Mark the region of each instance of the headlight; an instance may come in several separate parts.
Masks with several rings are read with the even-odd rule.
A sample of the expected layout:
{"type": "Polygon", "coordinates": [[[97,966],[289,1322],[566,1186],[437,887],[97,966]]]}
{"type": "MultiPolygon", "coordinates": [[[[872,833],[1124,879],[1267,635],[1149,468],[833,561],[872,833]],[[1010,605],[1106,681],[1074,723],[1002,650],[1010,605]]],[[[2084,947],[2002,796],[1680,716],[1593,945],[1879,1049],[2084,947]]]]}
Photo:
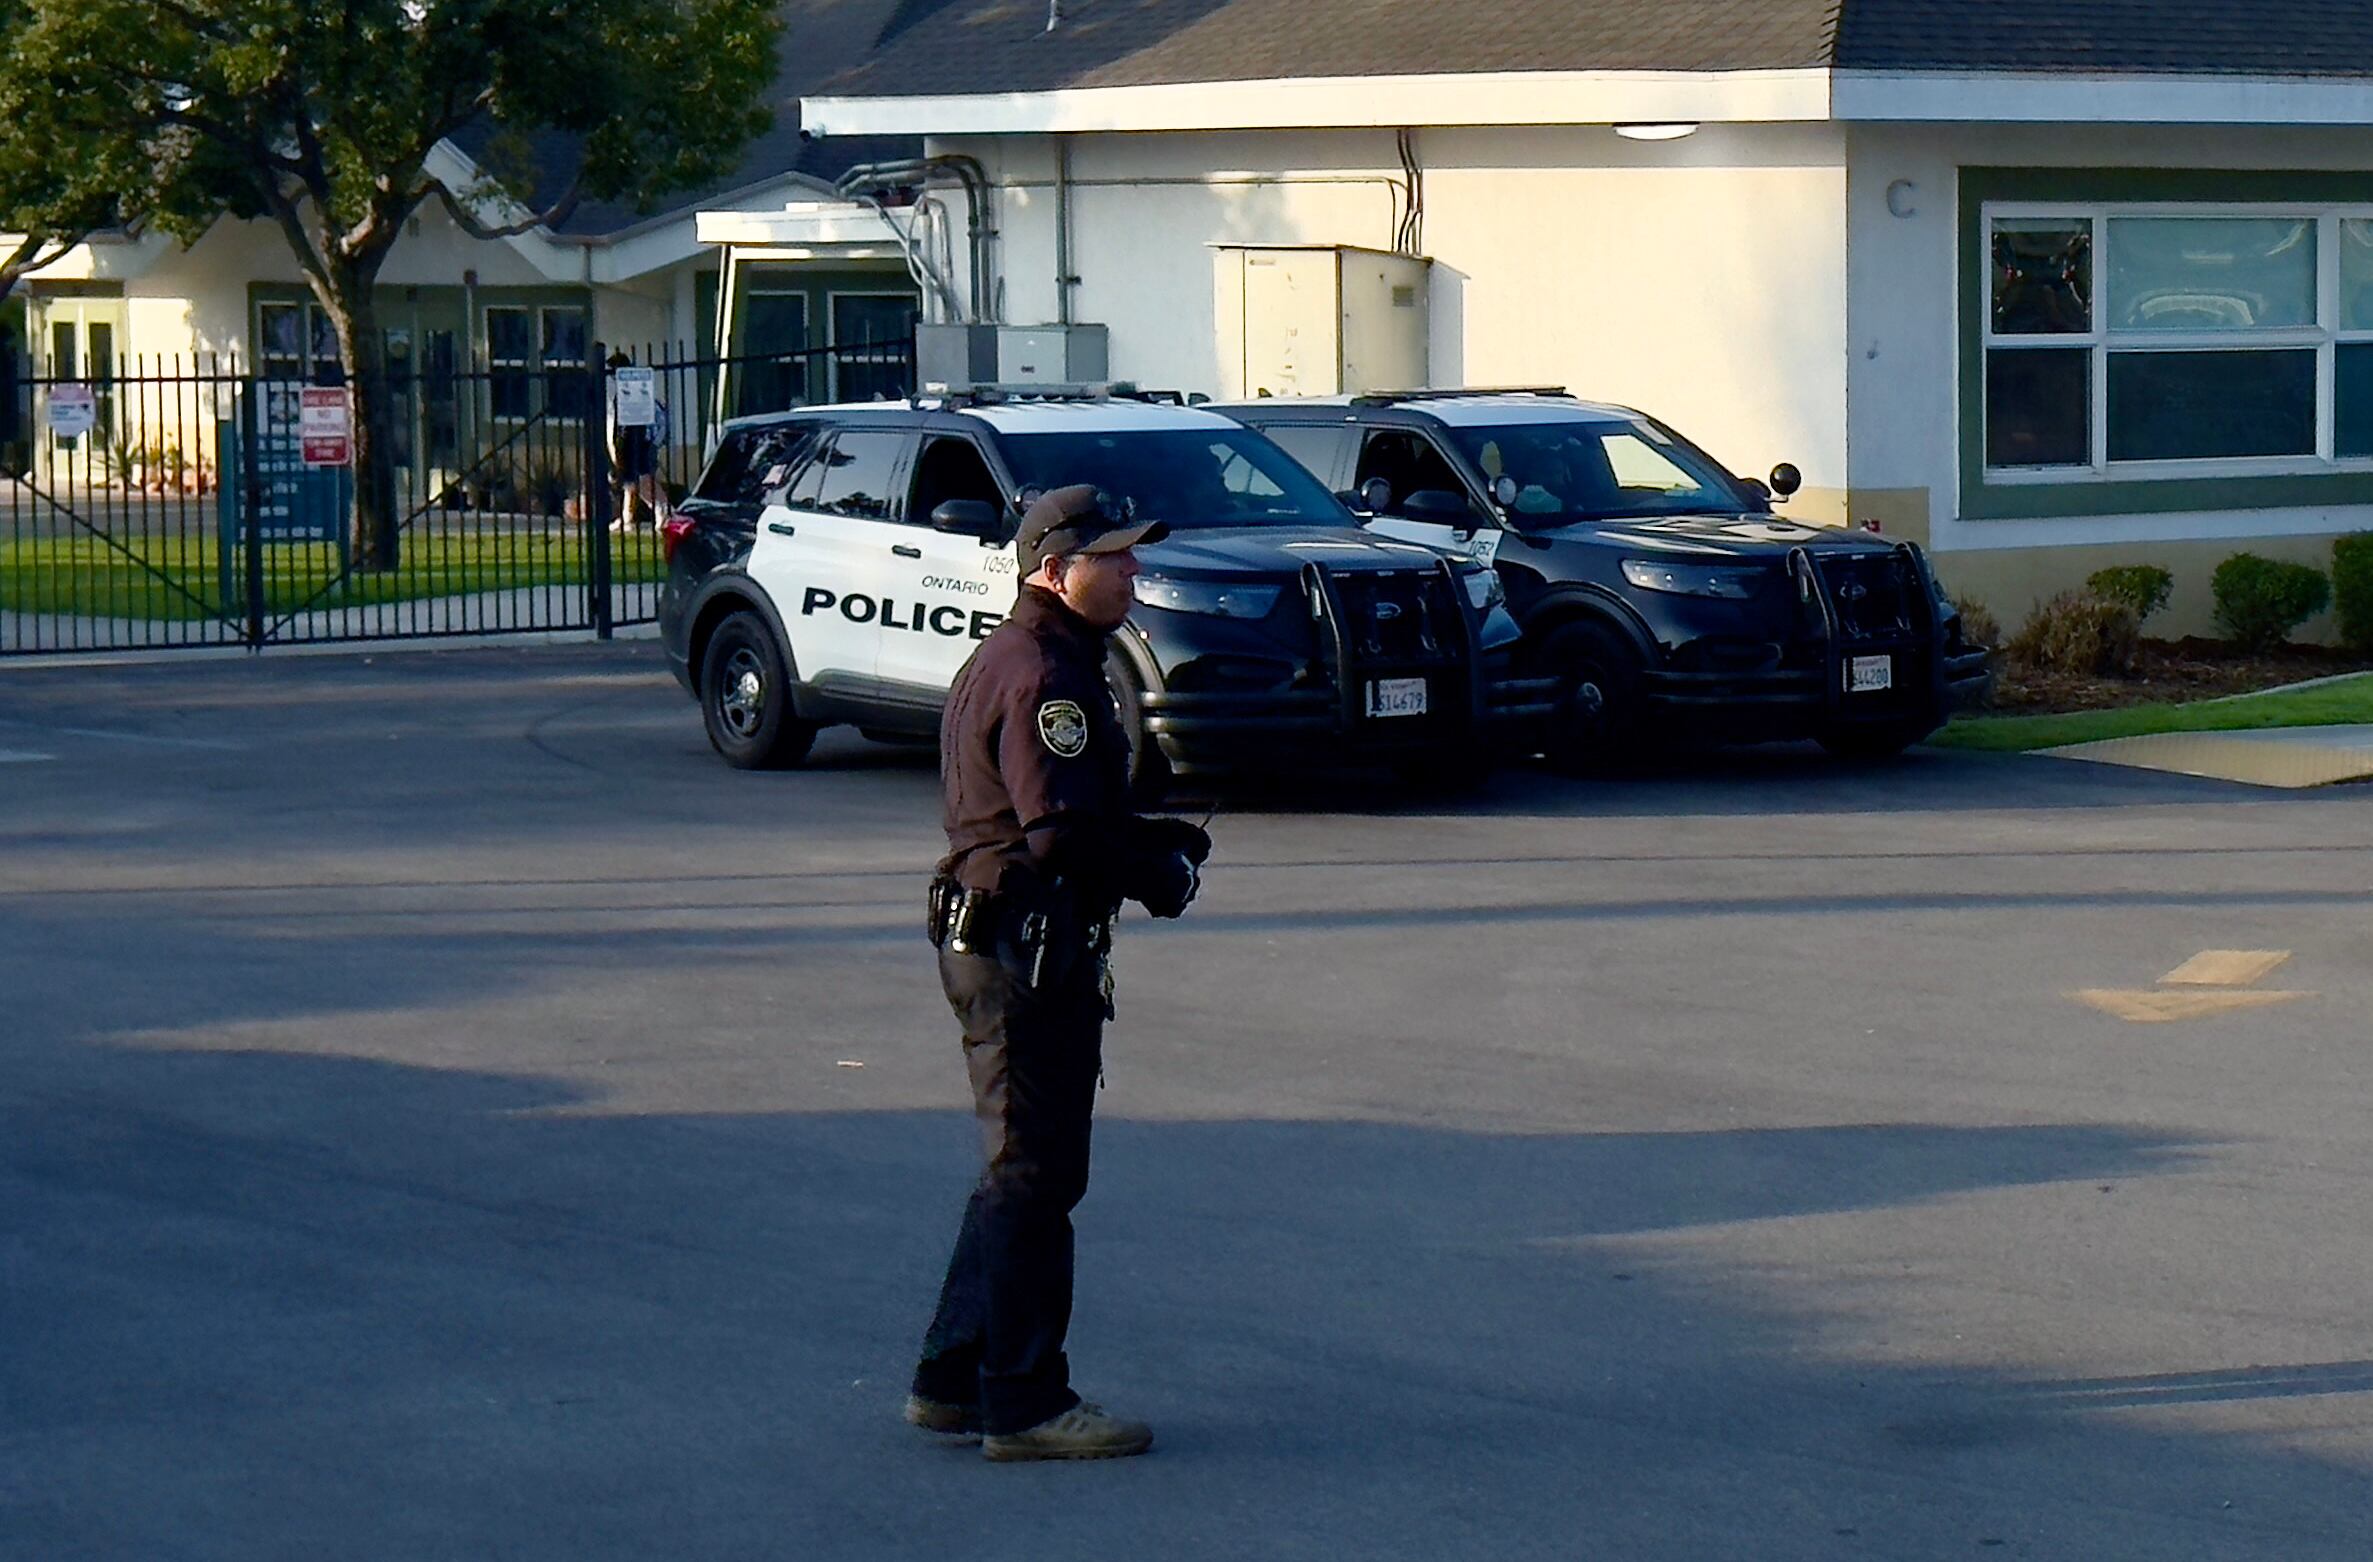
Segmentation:
{"type": "Polygon", "coordinates": [[[1136,600],[1147,605],[1173,611],[1206,614],[1249,620],[1267,617],[1282,590],[1279,586],[1176,579],[1143,573],[1134,580],[1136,600]]]}
{"type": "Polygon", "coordinates": [[[1630,559],[1621,564],[1623,576],[1632,585],[1643,590],[1736,600],[1752,598],[1758,582],[1768,573],[1761,569],[1630,559]]]}
{"type": "Polygon", "coordinates": [[[1466,572],[1463,577],[1470,603],[1478,613],[1487,613],[1494,607],[1504,604],[1506,599],[1504,584],[1495,569],[1485,568],[1466,572]]]}

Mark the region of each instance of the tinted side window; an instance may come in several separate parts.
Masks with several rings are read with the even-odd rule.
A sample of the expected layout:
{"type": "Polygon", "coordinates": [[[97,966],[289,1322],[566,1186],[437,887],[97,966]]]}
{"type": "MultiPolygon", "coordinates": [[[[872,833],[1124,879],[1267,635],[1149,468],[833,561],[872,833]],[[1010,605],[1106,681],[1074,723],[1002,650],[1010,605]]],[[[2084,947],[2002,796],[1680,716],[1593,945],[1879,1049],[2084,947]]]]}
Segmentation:
{"type": "Polygon", "coordinates": [[[1258,431],[1283,448],[1323,483],[1333,486],[1340,480],[1343,457],[1356,431],[1349,426],[1274,424],[1260,427],[1258,431]]]}
{"type": "Polygon", "coordinates": [[[1442,452],[1424,435],[1408,430],[1389,429],[1372,431],[1366,438],[1352,485],[1354,491],[1373,478],[1383,478],[1391,488],[1391,504],[1398,505],[1416,491],[1433,490],[1465,497],[1465,486],[1442,452]]]}
{"type": "Polygon", "coordinates": [[[817,432],[811,425],[781,425],[734,431],[724,438],[693,493],[699,499],[728,503],[761,503],[784,486],[813,443],[817,432]]]}
{"type": "Polygon", "coordinates": [[[942,503],[952,500],[980,501],[1001,510],[1003,502],[999,487],[979,450],[968,440],[959,437],[943,436],[928,439],[916,464],[905,520],[912,525],[930,525],[932,512],[942,503]]]}
{"type": "Polygon", "coordinates": [[[906,435],[887,431],[849,431],[838,434],[818,464],[820,480],[810,509],[855,518],[886,520],[892,513],[892,479],[906,435]]]}

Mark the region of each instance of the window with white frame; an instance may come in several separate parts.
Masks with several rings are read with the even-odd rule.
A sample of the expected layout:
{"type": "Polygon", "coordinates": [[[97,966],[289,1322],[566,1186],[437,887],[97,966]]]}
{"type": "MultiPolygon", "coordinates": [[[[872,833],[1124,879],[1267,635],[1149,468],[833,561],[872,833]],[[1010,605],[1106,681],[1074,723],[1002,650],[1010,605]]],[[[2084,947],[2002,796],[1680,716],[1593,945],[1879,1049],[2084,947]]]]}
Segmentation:
{"type": "Polygon", "coordinates": [[[580,305],[488,305],[483,313],[491,411],[497,418],[526,418],[540,414],[562,419],[582,418],[591,402],[586,369],[586,313],[580,305]]]}
{"type": "Polygon", "coordinates": [[[2071,481],[2142,476],[2260,475],[2373,470],[2373,210],[2310,206],[2004,205],[1985,211],[1984,462],[1990,481],[2071,481]]]}

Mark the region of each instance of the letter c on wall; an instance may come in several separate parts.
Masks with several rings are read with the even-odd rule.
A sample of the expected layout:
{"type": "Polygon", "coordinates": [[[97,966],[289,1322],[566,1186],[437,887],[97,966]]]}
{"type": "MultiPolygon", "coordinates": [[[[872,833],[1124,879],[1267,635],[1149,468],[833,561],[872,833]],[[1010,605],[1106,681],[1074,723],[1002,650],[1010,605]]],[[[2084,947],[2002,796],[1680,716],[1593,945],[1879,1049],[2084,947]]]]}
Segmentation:
{"type": "Polygon", "coordinates": [[[1917,209],[1911,198],[1918,187],[1912,180],[1898,179],[1891,182],[1885,189],[1885,204],[1890,214],[1898,219],[1915,216],[1917,209]]]}

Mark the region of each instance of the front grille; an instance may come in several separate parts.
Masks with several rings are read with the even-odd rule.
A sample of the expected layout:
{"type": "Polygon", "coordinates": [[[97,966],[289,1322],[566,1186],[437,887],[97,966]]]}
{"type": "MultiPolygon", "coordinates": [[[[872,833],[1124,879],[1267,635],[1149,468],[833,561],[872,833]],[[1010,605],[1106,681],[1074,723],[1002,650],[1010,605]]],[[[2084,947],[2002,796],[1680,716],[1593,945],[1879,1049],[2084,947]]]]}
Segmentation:
{"type": "Polygon", "coordinates": [[[1898,639],[1914,633],[1921,584],[1908,559],[1898,551],[1884,554],[1831,555],[1818,559],[1821,578],[1835,614],[1840,634],[1846,640],[1898,639]]]}
{"type": "Polygon", "coordinates": [[[1460,642],[1452,583],[1441,571],[1335,573],[1330,580],[1342,610],[1345,641],[1352,653],[1363,660],[1381,662],[1444,662],[1455,658],[1460,642]]]}

